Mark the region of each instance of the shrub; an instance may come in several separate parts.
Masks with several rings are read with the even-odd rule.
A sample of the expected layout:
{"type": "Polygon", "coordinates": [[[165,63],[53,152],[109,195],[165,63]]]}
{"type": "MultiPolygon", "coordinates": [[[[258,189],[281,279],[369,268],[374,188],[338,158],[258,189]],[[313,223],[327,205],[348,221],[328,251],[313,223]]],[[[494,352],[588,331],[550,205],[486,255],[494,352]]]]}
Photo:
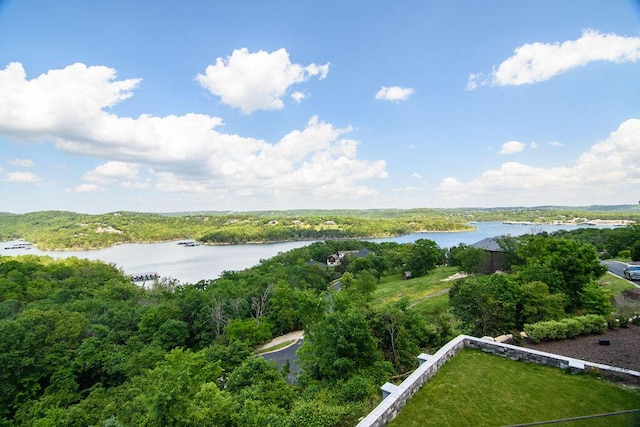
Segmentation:
{"type": "Polygon", "coordinates": [[[628,328],[630,323],[629,318],[625,316],[621,316],[617,319],[619,320],[619,324],[621,328],[628,328]]]}
{"type": "Polygon", "coordinates": [[[631,251],[626,249],[624,250],[619,251],[617,257],[619,258],[626,259],[630,259],[631,257],[631,251]]]}
{"type": "Polygon", "coordinates": [[[522,346],[523,342],[523,338],[520,331],[516,330],[513,330],[512,333],[512,337],[513,345],[520,346],[522,346]]]}
{"type": "Polygon", "coordinates": [[[541,341],[561,339],[569,337],[571,338],[579,335],[583,335],[595,333],[603,333],[607,327],[607,322],[603,316],[591,314],[587,315],[564,319],[560,321],[545,321],[532,324],[526,324],[524,330],[532,342],[536,343],[541,341]]]}
{"type": "Polygon", "coordinates": [[[607,324],[603,316],[592,314],[576,317],[583,323],[584,329],[584,334],[588,334],[595,333],[600,334],[604,332],[607,328],[607,324]]]}
{"type": "Polygon", "coordinates": [[[584,328],[583,327],[582,323],[578,320],[574,318],[569,318],[561,320],[566,326],[566,338],[572,338],[582,334],[584,328]]]}

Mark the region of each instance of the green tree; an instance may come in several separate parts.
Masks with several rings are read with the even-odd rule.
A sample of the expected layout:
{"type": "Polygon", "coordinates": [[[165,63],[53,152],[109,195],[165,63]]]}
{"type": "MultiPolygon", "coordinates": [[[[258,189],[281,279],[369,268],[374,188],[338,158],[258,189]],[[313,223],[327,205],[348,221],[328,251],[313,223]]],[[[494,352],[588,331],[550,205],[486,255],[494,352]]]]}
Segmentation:
{"type": "Polygon", "coordinates": [[[444,258],[444,253],[442,249],[440,249],[434,241],[425,239],[418,239],[415,243],[409,245],[410,251],[407,259],[406,260],[406,268],[411,271],[414,277],[418,277],[426,275],[431,270],[444,258]]]}
{"type": "Polygon", "coordinates": [[[470,246],[464,246],[464,248],[458,251],[456,255],[459,261],[461,271],[470,274],[476,274],[480,272],[486,263],[488,257],[488,253],[481,249],[470,246]]]}
{"type": "Polygon", "coordinates": [[[229,425],[232,411],[232,399],[228,394],[218,388],[216,383],[222,372],[218,364],[207,361],[204,352],[195,353],[176,348],[168,353],[163,361],[159,362],[156,367],[135,378],[123,394],[124,399],[117,415],[119,421],[126,425],[169,426],[229,425]]]}
{"type": "Polygon", "coordinates": [[[359,272],[357,277],[354,282],[353,287],[356,291],[362,294],[366,298],[364,299],[369,299],[371,295],[375,290],[377,281],[373,274],[366,270],[364,270],[359,272]]]}
{"type": "Polygon", "coordinates": [[[266,360],[262,357],[249,357],[230,374],[227,381],[225,390],[234,395],[238,401],[244,402],[248,400],[274,406],[289,411],[295,396],[295,392],[293,387],[289,385],[279,372],[278,366],[275,362],[266,360]]]}
{"type": "Polygon", "coordinates": [[[519,286],[520,300],[518,304],[517,322],[516,326],[518,330],[522,330],[524,324],[529,324],[549,320],[557,320],[564,317],[565,298],[564,294],[551,294],[547,285],[542,282],[538,281],[523,284],[519,286]]]}
{"type": "Polygon", "coordinates": [[[426,324],[423,316],[414,310],[407,307],[406,301],[401,300],[400,302],[383,306],[375,310],[373,318],[371,322],[374,333],[378,339],[378,345],[386,359],[392,362],[397,372],[405,372],[416,367],[416,355],[420,353],[422,349],[435,341],[435,329],[426,324]]]}
{"type": "Polygon", "coordinates": [[[380,360],[375,339],[369,328],[369,324],[363,313],[353,307],[345,310],[327,313],[322,320],[313,325],[306,331],[304,343],[299,352],[303,366],[313,377],[331,379],[345,378],[358,369],[365,369],[380,360]]]}
{"type": "Polygon", "coordinates": [[[586,313],[591,314],[608,315],[613,311],[612,296],[611,292],[596,282],[592,281],[585,285],[580,293],[580,297],[582,305],[586,313]]]}
{"type": "Polygon", "coordinates": [[[535,236],[519,247],[519,257],[524,260],[524,265],[520,266],[517,270],[521,283],[541,281],[547,284],[552,293],[562,293],[566,295],[569,310],[578,310],[582,304],[580,296],[584,286],[600,277],[607,269],[600,264],[595,248],[591,245],[563,238],[535,236]]]}
{"type": "Polygon", "coordinates": [[[255,346],[265,342],[271,338],[271,326],[267,321],[257,322],[252,319],[234,319],[228,323],[225,330],[229,341],[244,341],[250,346],[255,346]]]}
{"type": "Polygon", "coordinates": [[[505,275],[495,274],[490,276],[480,277],[475,280],[458,281],[451,289],[449,293],[450,302],[454,316],[460,320],[464,328],[471,334],[475,336],[483,336],[487,335],[494,336],[508,332],[514,329],[516,322],[516,310],[519,298],[519,291],[517,285],[505,275]]]}
{"type": "Polygon", "coordinates": [[[160,346],[166,350],[170,350],[176,347],[184,347],[189,338],[189,330],[188,326],[184,321],[173,319],[169,319],[163,323],[154,335],[154,340],[157,341],[160,346]]]}

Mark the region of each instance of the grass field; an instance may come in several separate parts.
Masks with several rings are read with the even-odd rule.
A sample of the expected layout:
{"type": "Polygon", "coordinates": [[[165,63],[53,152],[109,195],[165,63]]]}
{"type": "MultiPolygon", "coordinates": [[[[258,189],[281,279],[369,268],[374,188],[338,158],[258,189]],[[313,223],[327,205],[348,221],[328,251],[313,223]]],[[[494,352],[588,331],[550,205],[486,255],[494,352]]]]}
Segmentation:
{"type": "MultiPolygon", "coordinates": [[[[449,281],[443,282],[442,280],[458,272],[458,268],[454,267],[437,267],[435,270],[426,276],[406,280],[402,280],[400,275],[383,277],[372,296],[372,304],[375,306],[392,303],[404,298],[408,300],[410,305],[413,304],[419,305],[427,301],[431,297],[440,293],[451,287],[453,282],[449,281]]],[[[433,297],[438,298],[443,295],[433,297]]],[[[444,295],[445,300],[448,298],[444,295]]]]}
{"type": "MultiPolygon", "coordinates": [[[[395,302],[403,298],[407,299],[410,306],[414,307],[421,312],[428,315],[435,315],[447,310],[449,308],[447,290],[453,285],[453,281],[441,281],[459,271],[456,267],[438,267],[428,275],[408,280],[404,280],[398,275],[383,277],[372,295],[372,305],[378,306],[395,302]]],[[[611,274],[605,274],[598,282],[611,291],[614,295],[635,287],[632,284],[611,274]]]]}
{"type": "Polygon", "coordinates": [[[626,280],[618,277],[612,274],[607,273],[602,276],[598,282],[606,288],[613,292],[615,294],[621,293],[622,291],[635,288],[633,284],[626,280]]]}
{"type": "MultiPolygon", "coordinates": [[[[560,419],[640,408],[640,390],[621,387],[587,375],[571,375],[559,369],[505,359],[476,350],[465,349],[441,368],[438,373],[415,394],[389,425],[396,427],[421,426],[498,426],[560,419]]],[[[640,419],[640,414],[635,414],[558,424],[560,426],[637,426],[640,419]]]]}

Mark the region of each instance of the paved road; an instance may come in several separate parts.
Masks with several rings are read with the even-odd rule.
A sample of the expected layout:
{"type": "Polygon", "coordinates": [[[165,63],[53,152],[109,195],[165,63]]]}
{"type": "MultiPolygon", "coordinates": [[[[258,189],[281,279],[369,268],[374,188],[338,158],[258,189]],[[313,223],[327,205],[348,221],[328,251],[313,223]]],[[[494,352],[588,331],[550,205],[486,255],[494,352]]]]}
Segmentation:
{"type": "Polygon", "coordinates": [[[288,378],[291,382],[295,381],[296,376],[300,370],[298,363],[298,357],[296,353],[298,349],[303,343],[303,339],[298,339],[294,344],[290,346],[277,351],[261,355],[267,360],[272,360],[277,362],[280,367],[282,367],[288,359],[290,365],[290,373],[288,378]]]}
{"type": "MultiPolygon", "coordinates": [[[[604,260],[606,261],[601,261],[601,264],[606,266],[609,270],[612,273],[622,278],[624,278],[623,269],[624,268],[626,264],[621,262],[616,261],[612,261],[604,260]]],[[[630,282],[635,284],[635,286],[640,288],[640,281],[636,280],[637,281],[630,281],[630,282]]]]}

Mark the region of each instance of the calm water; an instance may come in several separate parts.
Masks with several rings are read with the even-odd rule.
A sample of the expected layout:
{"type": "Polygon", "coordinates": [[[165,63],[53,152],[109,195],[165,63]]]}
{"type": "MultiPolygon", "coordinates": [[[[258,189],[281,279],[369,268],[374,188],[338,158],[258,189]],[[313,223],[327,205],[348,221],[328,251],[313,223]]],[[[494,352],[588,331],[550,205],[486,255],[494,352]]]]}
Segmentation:
{"type": "MultiPolygon", "coordinates": [[[[126,244],[98,250],[84,251],[43,251],[36,248],[28,249],[4,249],[16,242],[0,243],[0,255],[20,255],[24,254],[45,255],[57,258],[77,257],[103,261],[114,264],[128,274],[148,272],[156,272],[163,277],[172,277],[184,283],[195,283],[200,280],[217,278],[223,271],[244,269],[258,264],[260,260],[270,258],[279,253],[305,246],[311,243],[307,241],[269,244],[255,244],[219,246],[205,246],[185,247],[174,242],[147,244],[126,244]]],[[[409,243],[421,238],[433,240],[441,247],[446,248],[462,243],[471,244],[488,237],[507,235],[516,236],[536,232],[546,231],[550,232],[562,229],[574,229],[576,226],[560,226],[550,225],[540,226],[505,224],[498,222],[483,222],[474,224],[478,229],[474,231],[450,233],[417,233],[391,238],[369,240],[375,242],[386,242],[409,243]]]]}

